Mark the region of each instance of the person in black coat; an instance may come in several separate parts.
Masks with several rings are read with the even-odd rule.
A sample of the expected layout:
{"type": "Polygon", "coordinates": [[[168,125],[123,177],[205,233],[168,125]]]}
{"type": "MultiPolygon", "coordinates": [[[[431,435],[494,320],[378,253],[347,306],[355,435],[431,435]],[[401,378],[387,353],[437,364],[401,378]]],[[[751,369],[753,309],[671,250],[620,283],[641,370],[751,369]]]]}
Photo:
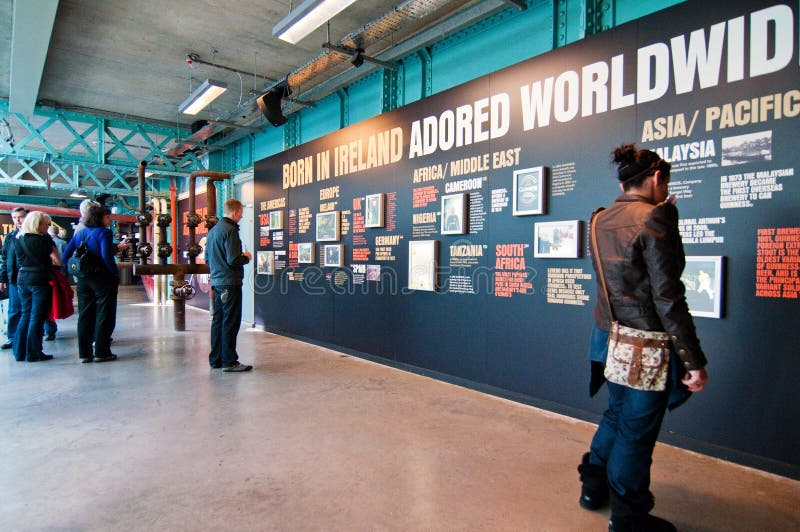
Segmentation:
{"type": "Polygon", "coordinates": [[[110,351],[111,337],[115,326],[119,279],[119,274],[114,257],[117,249],[113,243],[110,229],[111,213],[109,209],[100,205],[91,205],[83,219],[85,226],[75,232],[62,254],[62,261],[66,263],[81,244],[85,243],[88,252],[92,256],[98,271],[94,273],[75,275],[77,279],[79,357],[84,363],[113,361],[118,357],[110,351]]]}

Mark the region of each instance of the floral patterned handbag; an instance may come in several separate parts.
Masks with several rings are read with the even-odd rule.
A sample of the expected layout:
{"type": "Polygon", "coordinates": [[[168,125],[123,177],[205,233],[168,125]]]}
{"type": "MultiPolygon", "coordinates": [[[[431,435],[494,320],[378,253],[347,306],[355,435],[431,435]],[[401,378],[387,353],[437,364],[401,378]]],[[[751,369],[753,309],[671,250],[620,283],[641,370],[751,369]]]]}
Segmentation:
{"type": "Polygon", "coordinates": [[[608,343],[608,353],[604,374],[609,382],[644,391],[662,391],[666,388],[669,366],[670,341],[666,332],[640,330],[620,324],[613,316],[596,238],[596,225],[599,211],[591,222],[591,235],[600,280],[605,294],[609,312],[612,320],[608,343]]]}

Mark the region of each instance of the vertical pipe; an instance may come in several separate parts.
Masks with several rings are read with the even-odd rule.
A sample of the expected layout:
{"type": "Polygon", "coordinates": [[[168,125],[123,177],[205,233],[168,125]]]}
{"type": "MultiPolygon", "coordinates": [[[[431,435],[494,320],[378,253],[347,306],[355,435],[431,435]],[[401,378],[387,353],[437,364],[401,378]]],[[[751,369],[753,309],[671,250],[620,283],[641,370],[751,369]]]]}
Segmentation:
{"type": "MultiPolygon", "coordinates": [[[[189,178],[189,217],[196,217],[195,200],[196,176],[197,172],[193,172],[189,178]]],[[[187,247],[190,264],[196,264],[196,256],[193,251],[193,248],[196,244],[196,223],[189,223],[189,243],[187,247]]]]}
{"type": "MultiPolygon", "coordinates": [[[[173,299],[174,327],[175,331],[185,331],[186,328],[185,323],[185,316],[186,300],[182,297],[177,297],[173,299]]],[[[184,280],[184,274],[180,272],[173,274],[173,279],[175,283],[182,283],[184,280]]]]}
{"type": "Polygon", "coordinates": [[[173,244],[172,259],[173,264],[178,264],[178,234],[177,229],[178,225],[177,192],[175,177],[171,177],[169,191],[170,189],[170,211],[173,215],[173,223],[171,228],[172,244],[173,244]]]}
{"type": "MultiPolygon", "coordinates": [[[[140,161],[138,168],[138,191],[140,224],[139,235],[139,246],[141,246],[147,242],[146,237],[146,224],[143,223],[146,212],[145,195],[145,170],[147,165],[147,161],[140,161]]],[[[140,252],[140,264],[147,264],[147,256],[140,252]]]]}

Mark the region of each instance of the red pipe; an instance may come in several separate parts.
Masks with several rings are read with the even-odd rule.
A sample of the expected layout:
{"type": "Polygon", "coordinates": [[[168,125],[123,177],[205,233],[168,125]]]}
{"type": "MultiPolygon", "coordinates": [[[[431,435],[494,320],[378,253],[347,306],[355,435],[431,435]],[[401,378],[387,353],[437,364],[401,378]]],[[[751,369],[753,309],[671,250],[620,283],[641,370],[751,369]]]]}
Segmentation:
{"type": "MultiPolygon", "coordinates": [[[[0,211],[11,211],[15,208],[19,207],[23,207],[31,211],[40,211],[52,215],[79,218],[81,217],[80,211],[76,209],[20,203],[14,202],[0,201],[0,211]]],[[[136,217],[131,215],[124,215],[112,214],[111,219],[116,221],[129,223],[136,222],[136,217]]]]}

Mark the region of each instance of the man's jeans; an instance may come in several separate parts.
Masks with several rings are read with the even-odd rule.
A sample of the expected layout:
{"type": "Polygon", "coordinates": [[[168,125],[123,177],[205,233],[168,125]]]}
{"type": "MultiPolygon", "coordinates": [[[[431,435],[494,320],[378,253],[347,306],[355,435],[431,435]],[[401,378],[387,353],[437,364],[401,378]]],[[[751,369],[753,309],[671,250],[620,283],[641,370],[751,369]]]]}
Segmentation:
{"type": "Polygon", "coordinates": [[[654,505],[654,499],[649,489],[652,454],[666,410],[669,396],[669,386],[664,392],[650,392],[637,390],[624,386],[607,382],[609,394],[609,407],[605,412],[591,444],[590,463],[606,466],[609,484],[613,492],[632,513],[648,513],[654,505]]]}
{"type": "Polygon", "coordinates": [[[21,314],[21,308],[17,285],[9,283],[8,286],[8,292],[9,296],[8,301],[8,315],[6,333],[7,338],[9,342],[13,343],[19,321],[21,314]]]}
{"type": "Polygon", "coordinates": [[[225,286],[213,287],[213,315],[211,327],[211,351],[209,355],[209,362],[211,366],[229,367],[235,365],[239,359],[236,350],[236,342],[241,323],[242,305],[242,286],[225,286]]]}

